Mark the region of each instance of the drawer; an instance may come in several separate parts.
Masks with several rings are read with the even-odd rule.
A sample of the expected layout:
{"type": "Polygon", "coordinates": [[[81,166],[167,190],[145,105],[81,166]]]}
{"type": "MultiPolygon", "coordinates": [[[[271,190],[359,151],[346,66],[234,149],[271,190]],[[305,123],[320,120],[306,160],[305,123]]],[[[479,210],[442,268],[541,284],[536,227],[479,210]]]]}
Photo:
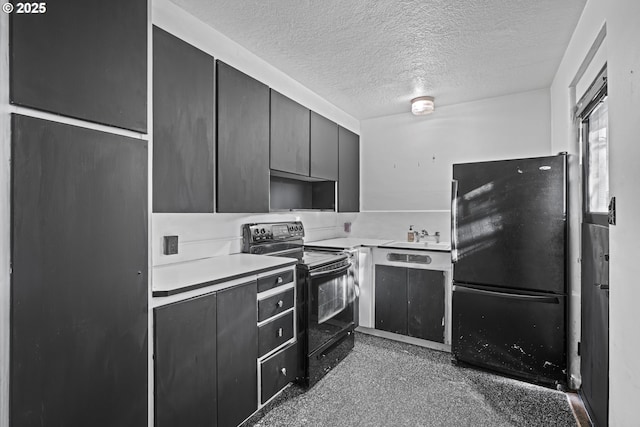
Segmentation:
{"type": "Polygon", "coordinates": [[[293,343],[286,347],[261,363],[260,367],[261,383],[261,404],[263,404],[281,390],[289,383],[295,380],[298,363],[298,343],[293,343]]]}
{"type": "Polygon", "coordinates": [[[261,322],[269,318],[287,310],[294,306],[294,290],[293,288],[286,291],[262,300],[258,300],[258,322],[261,322]]]}
{"type": "Polygon", "coordinates": [[[292,338],[294,334],[293,323],[293,310],[285,315],[263,325],[259,327],[258,337],[259,349],[259,357],[261,357],[292,338]]]}
{"type": "Polygon", "coordinates": [[[258,278],[258,293],[289,283],[293,281],[294,273],[295,270],[289,270],[280,273],[268,276],[258,278]]]}

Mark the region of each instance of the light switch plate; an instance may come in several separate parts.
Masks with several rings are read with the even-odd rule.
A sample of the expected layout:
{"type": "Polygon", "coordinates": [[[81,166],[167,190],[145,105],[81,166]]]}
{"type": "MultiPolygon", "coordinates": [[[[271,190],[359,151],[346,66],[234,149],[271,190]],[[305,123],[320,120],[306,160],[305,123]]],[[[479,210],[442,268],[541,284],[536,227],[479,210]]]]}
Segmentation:
{"type": "Polygon", "coordinates": [[[178,252],[178,236],[164,236],[163,254],[167,255],[171,255],[179,253],[178,252]]]}

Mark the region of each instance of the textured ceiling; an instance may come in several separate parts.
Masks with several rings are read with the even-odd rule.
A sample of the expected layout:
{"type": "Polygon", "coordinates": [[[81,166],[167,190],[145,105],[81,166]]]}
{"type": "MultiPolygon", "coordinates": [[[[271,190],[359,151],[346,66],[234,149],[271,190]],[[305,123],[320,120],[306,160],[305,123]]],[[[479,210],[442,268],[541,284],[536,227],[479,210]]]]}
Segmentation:
{"type": "Polygon", "coordinates": [[[242,0],[171,0],[177,4],[357,119],[364,119],[409,111],[409,99],[422,94],[436,97],[436,107],[518,92],[549,87],[584,6],[585,0],[242,0]]]}

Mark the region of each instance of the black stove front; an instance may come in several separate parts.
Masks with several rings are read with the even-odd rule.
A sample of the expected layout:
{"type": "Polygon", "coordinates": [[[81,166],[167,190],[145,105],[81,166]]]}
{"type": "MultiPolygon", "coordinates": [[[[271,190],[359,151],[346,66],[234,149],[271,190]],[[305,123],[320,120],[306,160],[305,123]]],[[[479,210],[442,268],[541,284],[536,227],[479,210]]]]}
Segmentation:
{"type": "Polygon", "coordinates": [[[301,222],[245,224],[243,228],[243,252],[257,254],[298,258],[296,291],[298,328],[297,332],[299,355],[298,383],[307,386],[312,386],[345,357],[354,346],[354,324],[355,286],[349,255],[339,252],[307,251],[303,249],[304,228],[301,222]]]}

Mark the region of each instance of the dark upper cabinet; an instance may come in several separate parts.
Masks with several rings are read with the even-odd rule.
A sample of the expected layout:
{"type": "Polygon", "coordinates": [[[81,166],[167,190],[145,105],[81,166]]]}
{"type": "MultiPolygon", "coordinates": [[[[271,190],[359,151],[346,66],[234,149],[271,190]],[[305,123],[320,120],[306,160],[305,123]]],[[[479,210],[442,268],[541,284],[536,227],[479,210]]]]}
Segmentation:
{"type": "Polygon", "coordinates": [[[343,127],[339,127],[339,163],[338,186],[338,212],[359,212],[359,136],[343,127]]]}
{"type": "Polygon", "coordinates": [[[311,110],[310,121],[310,176],[334,181],[338,181],[338,125],[334,122],[312,111],[311,110]]]}
{"type": "Polygon", "coordinates": [[[270,169],[287,172],[305,176],[309,176],[309,137],[310,110],[272,89],[271,96],[270,157],[270,169]]]}
{"type": "Polygon", "coordinates": [[[257,410],[257,368],[258,346],[257,307],[257,281],[249,283],[221,291],[217,293],[217,338],[218,356],[217,361],[218,383],[218,426],[222,427],[238,425],[257,410]]]}
{"type": "Polygon", "coordinates": [[[148,226],[147,191],[147,141],[14,114],[12,121],[11,315],[10,380],[10,424],[14,426],[146,426],[148,407],[148,332],[147,233],[148,226]]]}
{"type": "Polygon", "coordinates": [[[214,60],[211,56],[157,27],[153,27],[153,200],[153,211],[178,213],[213,212],[214,184],[214,60]]]}
{"type": "Polygon", "coordinates": [[[269,87],[220,61],[216,61],[217,166],[217,211],[242,213],[269,212],[269,129],[270,125],[269,112],[270,104],[269,87]]]}
{"type": "Polygon", "coordinates": [[[147,45],[148,17],[147,0],[119,0],[106,2],[101,0],[69,0],[49,3],[45,13],[37,14],[10,14],[10,98],[12,103],[103,124],[143,132],[147,132],[147,45]]]}
{"type": "Polygon", "coordinates": [[[213,293],[167,305],[154,309],[154,327],[155,415],[154,419],[156,427],[191,426],[215,426],[217,422],[216,333],[216,294],[213,293]]]}

